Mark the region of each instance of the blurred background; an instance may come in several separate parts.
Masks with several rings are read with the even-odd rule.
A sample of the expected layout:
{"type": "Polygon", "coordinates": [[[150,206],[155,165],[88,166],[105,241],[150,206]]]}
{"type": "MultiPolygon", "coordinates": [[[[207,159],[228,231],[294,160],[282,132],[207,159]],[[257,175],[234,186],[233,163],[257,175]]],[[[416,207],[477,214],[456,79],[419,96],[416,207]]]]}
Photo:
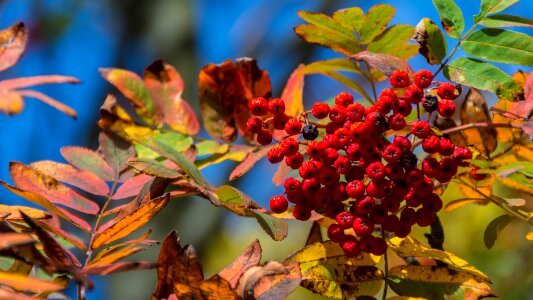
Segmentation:
{"type": "MultiPolygon", "coordinates": [[[[23,21],[30,29],[28,50],[16,66],[0,74],[0,79],[34,75],[57,74],[75,76],[83,82],[78,85],[42,86],[39,90],[71,106],[78,112],[79,118],[74,120],[40,102],[28,100],[22,114],[12,117],[0,115],[0,179],[9,182],[8,163],[13,160],[28,163],[40,160],[63,161],[59,154],[60,148],[69,144],[97,148],[98,110],[108,92],[117,93],[99,76],[98,67],[121,67],[139,73],[155,59],[160,58],[176,67],[186,83],[184,97],[197,109],[197,75],[202,65],[245,56],[258,59],[259,66],[270,73],[274,95],[279,96],[288,76],[298,64],[340,56],[328,49],[306,44],[295,35],[292,28],[303,23],[296,14],[299,9],[329,13],[341,8],[359,6],[366,12],[373,4],[388,3],[395,6],[398,12],[391,23],[416,25],[423,16],[438,21],[438,16],[430,1],[364,1],[230,0],[226,1],[206,0],[158,0],[146,1],[124,0],[11,0],[0,1],[0,27],[5,28],[17,21],[23,21]]],[[[238,218],[198,198],[173,201],[150,225],[154,229],[153,238],[160,240],[174,228],[180,233],[182,244],[192,244],[198,251],[207,278],[228,265],[254,238],[259,238],[263,247],[264,260],[281,260],[304,244],[310,225],[302,222],[290,223],[290,235],[283,242],[274,242],[260,229],[255,220],[238,218]]],[[[450,213],[440,212],[446,235],[445,248],[470,262],[493,279],[495,294],[504,299],[533,299],[533,246],[525,241],[526,226],[515,221],[507,227],[493,249],[487,251],[483,244],[483,231],[489,222],[504,212],[491,205],[484,207],[466,206],[450,213]]],[[[155,270],[115,275],[105,279],[97,279],[97,289],[89,294],[89,299],[148,299],[155,286],[156,278],[155,270]]],[[[263,161],[244,177],[232,183],[264,206],[268,206],[268,199],[280,191],[264,179],[272,175],[276,169],[263,161]]],[[[315,101],[330,98],[344,88],[333,81],[319,75],[307,76],[304,96],[307,108],[315,101]]],[[[205,172],[212,185],[224,184],[235,163],[227,162],[207,168],[205,172]]],[[[472,24],[471,16],[479,11],[479,1],[458,1],[466,18],[466,29],[472,24]]],[[[533,15],[531,1],[523,0],[505,12],[526,17],[533,15]]],[[[29,204],[0,189],[0,204],[29,204]]],[[[436,69],[417,56],[409,61],[414,69],[436,69]]],[[[321,299],[301,288],[290,299],[321,299]]],[[[135,258],[153,260],[157,257],[158,247],[154,247],[135,258]]],[[[511,74],[518,70],[514,66],[499,65],[506,72],[511,74]]],[[[521,30],[531,35],[531,28],[521,30]]],[[[456,44],[450,39],[449,49],[456,44]]]]}

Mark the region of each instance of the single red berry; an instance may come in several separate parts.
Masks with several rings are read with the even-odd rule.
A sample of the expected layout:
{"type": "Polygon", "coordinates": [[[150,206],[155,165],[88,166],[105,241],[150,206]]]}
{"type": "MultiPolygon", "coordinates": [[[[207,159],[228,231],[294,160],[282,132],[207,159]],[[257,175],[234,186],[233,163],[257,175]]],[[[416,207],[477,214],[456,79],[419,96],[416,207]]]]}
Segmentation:
{"type": "Polygon", "coordinates": [[[365,116],[365,123],[368,127],[369,125],[370,132],[375,132],[382,133],[388,129],[388,125],[387,120],[384,115],[378,112],[373,112],[365,116]]]}
{"type": "Polygon", "coordinates": [[[364,169],[360,166],[352,165],[346,173],[345,176],[346,181],[349,182],[355,180],[363,180],[365,173],[364,169]]]}
{"type": "Polygon", "coordinates": [[[306,151],[310,158],[317,160],[320,158],[320,154],[327,148],[326,144],[321,141],[312,141],[311,143],[310,141],[306,148],[306,151]]]}
{"type": "Polygon", "coordinates": [[[438,104],[438,114],[445,118],[450,118],[454,115],[456,108],[456,107],[455,103],[451,100],[442,99],[438,104]]]}
{"type": "Polygon", "coordinates": [[[271,144],[272,142],[272,135],[269,130],[264,129],[257,133],[257,142],[261,145],[265,146],[271,144]]]}
{"type": "Polygon", "coordinates": [[[418,121],[412,124],[411,131],[416,137],[423,139],[427,138],[430,134],[431,132],[431,128],[428,122],[426,121],[418,121]]]}
{"type": "Polygon", "coordinates": [[[335,242],[339,242],[343,240],[346,235],[344,233],[344,229],[338,224],[330,224],[332,225],[328,226],[327,233],[328,238],[332,241],[335,242]]]}
{"type": "Polygon", "coordinates": [[[316,210],[322,210],[327,207],[331,203],[332,199],[332,195],[328,188],[326,187],[320,187],[314,195],[313,202],[313,208],[316,210]]]}
{"type": "Polygon", "coordinates": [[[336,215],[336,220],[338,225],[343,229],[347,229],[352,227],[355,217],[349,212],[345,211],[343,211],[336,215]]]}
{"type": "Polygon", "coordinates": [[[340,106],[347,107],[351,104],[355,103],[354,102],[354,98],[350,93],[344,92],[340,92],[335,98],[335,104],[340,106]]]}
{"type": "Polygon", "coordinates": [[[454,144],[451,140],[446,138],[442,138],[440,141],[440,148],[439,153],[444,156],[449,156],[453,155],[455,149],[455,145],[454,144]]]}
{"type": "Polygon", "coordinates": [[[293,209],[292,213],[295,219],[302,221],[307,221],[311,216],[311,210],[308,206],[301,204],[296,204],[293,208],[293,209]]]}
{"type": "Polygon", "coordinates": [[[359,103],[354,103],[356,104],[351,104],[347,106],[346,111],[346,115],[348,119],[352,122],[357,122],[362,120],[365,114],[365,110],[364,106],[359,103]]]}
{"type": "Polygon", "coordinates": [[[328,116],[330,112],[330,108],[328,104],[323,102],[317,102],[313,105],[312,109],[312,113],[314,117],[318,119],[322,119],[328,116]]]}
{"type": "Polygon", "coordinates": [[[385,254],[385,253],[387,249],[387,244],[384,238],[375,238],[371,240],[372,245],[371,246],[371,253],[377,256],[381,256],[381,255],[385,254]]]}
{"type": "Polygon", "coordinates": [[[369,178],[370,178],[374,181],[379,181],[384,179],[385,175],[385,166],[380,162],[373,162],[366,167],[366,173],[369,178]]]}
{"type": "Polygon", "coordinates": [[[345,128],[338,128],[334,133],[334,134],[338,139],[339,143],[341,147],[344,147],[351,143],[351,133],[349,129],[345,128]]]}
{"type": "Polygon", "coordinates": [[[322,142],[328,147],[332,148],[336,150],[339,150],[342,146],[339,139],[336,135],[332,134],[327,134],[323,137],[322,142]]]}
{"type": "Polygon", "coordinates": [[[340,178],[340,175],[333,166],[325,165],[319,169],[319,179],[320,183],[326,186],[331,186],[338,182],[340,178]]]}
{"type": "Polygon", "coordinates": [[[282,161],[284,157],[284,153],[281,147],[277,146],[270,148],[268,152],[267,157],[270,163],[274,164],[278,163],[282,161]]]}
{"type": "Polygon", "coordinates": [[[416,208],[417,207],[421,205],[423,199],[416,194],[414,189],[412,187],[409,192],[405,197],[405,202],[408,207],[416,208]]]}
{"type": "Polygon", "coordinates": [[[365,185],[362,181],[358,180],[354,180],[349,182],[348,182],[346,186],[346,191],[348,194],[350,198],[357,199],[361,198],[364,194],[365,190],[365,185]]]}
{"type": "Polygon", "coordinates": [[[434,183],[433,182],[429,177],[425,176],[424,176],[422,181],[419,185],[415,187],[415,192],[418,197],[426,198],[428,195],[432,193],[434,187],[434,183]]]}
{"type": "Polygon", "coordinates": [[[302,190],[303,196],[312,199],[314,198],[316,193],[320,188],[321,187],[320,183],[317,178],[311,178],[307,179],[303,179],[302,184],[302,190]]]}
{"type": "Polygon", "coordinates": [[[358,143],[352,142],[352,143],[348,145],[345,149],[346,154],[349,159],[353,161],[355,161],[359,159],[360,157],[360,147],[358,143]]]}
{"type": "Polygon", "coordinates": [[[438,96],[442,98],[443,99],[453,100],[458,97],[458,92],[456,95],[456,89],[454,85],[449,83],[443,83],[438,86],[437,91],[438,96]]]}
{"type": "Polygon", "coordinates": [[[303,125],[302,124],[297,118],[290,118],[285,125],[285,131],[290,135],[295,135],[300,133],[303,125]]]}
{"type": "Polygon", "coordinates": [[[355,237],[350,235],[347,235],[340,243],[341,247],[346,253],[347,255],[353,257],[361,255],[361,251],[359,243],[355,237]]]}
{"type": "Polygon", "coordinates": [[[385,173],[388,178],[392,180],[398,180],[404,177],[404,172],[403,168],[400,163],[389,163],[385,168],[385,173]]]}
{"type": "Polygon", "coordinates": [[[440,169],[439,163],[436,158],[432,157],[426,157],[422,162],[422,170],[426,176],[433,177],[435,177],[440,171],[439,167],[440,169]]]}
{"type": "Polygon", "coordinates": [[[299,169],[299,174],[302,178],[306,179],[316,177],[318,174],[318,168],[314,162],[314,161],[309,160],[302,163],[301,167],[299,169]]]}
{"type": "Polygon", "coordinates": [[[433,154],[439,152],[440,152],[440,140],[437,136],[431,135],[423,140],[422,142],[422,146],[423,150],[429,154],[433,154]]]}
{"type": "Polygon", "coordinates": [[[343,124],[347,118],[346,108],[343,106],[337,105],[333,105],[330,109],[329,117],[331,121],[335,122],[336,123],[343,124]]]}
{"type": "Polygon", "coordinates": [[[293,138],[291,138],[289,137],[282,140],[279,144],[285,156],[291,156],[295,154],[299,151],[299,145],[297,141],[293,138]]]}
{"type": "Polygon", "coordinates": [[[375,205],[375,201],[371,196],[367,196],[355,202],[356,207],[356,211],[358,215],[365,215],[371,213],[375,205]]]}
{"type": "Polygon", "coordinates": [[[411,151],[407,151],[402,154],[402,158],[400,159],[400,163],[404,169],[408,170],[416,167],[418,160],[418,159],[415,154],[411,151]]]}
{"type": "Polygon", "coordinates": [[[400,222],[406,225],[411,226],[417,222],[416,212],[412,208],[408,207],[407,207],[403,209],[400,215],[400,222]]]}
{"type": "Polygon", "coordinates": [[[458,165],[456,161],[453,159],[449,157],[443,157],[439,163],[439,168],[443,176],[447,177],[451,177],[455,175],[456,174],[458,169],[458,165]]]}
{"type": "Polygon", "coordinates": [[[402,70],[395,70],[392,74],[390,78],[390,83],[393,87],[398,88],[403,88],[408,86],[410,82],[409,79],[408,73],[402,70]]]}
{"type": "Polygon", "coordinates": [[[288,207],[288,203],[287,199],[283,196],[275,196],[270,199],[270,208],[272,212],[277,213],[282,213],[286,211],[288,207]]]}
{"type": "Polygon", "coordinates": [[[411,225],[405,224],[400,222],[400,226],[395,230],[394,231],[395,236],[400,238],[404,238],[408,236],[411,231],[411,225]]]}
{"type": "Polygon", "coordinates": [[[412,168],[414,169],[406,170],[405,177],[406,180],[408,184],[414,187],[415,187],[419,186],[424,179],[424,176],[423,171],[417,168],[412,168]]]}
{"type": "Polygon", "coordinates": [[[395,101],[390,97],[386,96],[381,96],[376,103],[377,108],[378,106],[378,111],[383,114],[387,114],[391,111],[392,111],[395,105],[395,101]]]}
{"type": "Polygon", "coordinates": [[[465,147],[457,147],[454,149],[454,153],[452,154],[452,158],[456,160],[458,162],[460,162],[464,160],[472,159],[472,154],[471,150],[465,147]]]}
{"type": "Polygon", "coordinates": [[[381,205],[375,205],[371,214],[370,213],[371,219],[371,221],[375,224],[382,224],[386,219],[388,215],[388,213],[386,209],[381,205]]]}
{"type": "Polygon", "coordinates": [[[435,218],[435,212],[428,208],[422,207],[416,211],[416,219],[417,224],[421,227],[425,227],[431,225],[433,222],[435,218]]]}
{"type": "Polygon", "coordinates": [[[248,103],[248,107],[251,114],[256,116],[260,116],[265,115],[268,111],[268,103],[266,99],[262,97],[258,97],[251,99],[248,103]]]}
{"type": "Polygon", "coordinates": [[[404,128],[405,128],[406,124],[405,117],[401,114],[396,113],[388,117],[388,122],[390,129],[395,130],[393,131],[398,131],[404,128]]]}
{"type": "Polygon", "coordinates": [[[386,181],[377,181],[371,180],[366,186],[366,191],[367,195],[368,195],[375,198],[381,198],[383,197],[385,192],[384,189],[384,182],[386,181]]]}
{"type": "Polygon", "coordinates": [[[343,210],[345,205],[340,202],[347,200],[349,196],[346,191],[346,182],[336,182],[333,186],[327,187],[329,188],[332,195],[332,197],[336,204],[337,202],[343,210]]]}
{"type": "Polygon", "coordinates": [[[382,225],[382,228],[387,231],[390,232],[394,232],[400,226],[400,222],[397,216],[395,215],[389,215],[385,220],[382,225]]]}
{"type": "Polygon", "coordinates": [[[424,89],[430,86],[432,82],[433,78],[433,77],[432,73],[428,70],[421,70],[416,73],[414,77],[414,81],[417,86],[422,89],[424,89]]]}
{"type": "Polygon", "coordinates": [[[397,95],[396,92],[392,89],[388,88],[384,88],[386,89],[383,89],[379,96],[380,98],[386,96],[386,97],[390,97],[395,103],[397,99],[397,95]]]}
{"type": "Polygon", "coordinates": [[[279,115],[275,115],[272,122],[273,126],[276,130],[284,130],[286,125],[290,118],[288,115],[284,114],[277,114],[279,115]]]}
{"type": "MultiPolygon", "coordinates": [[[[394,163],[399,161],[403,153],[403,152],[400,148],[393,144],[388,144],[385,148],[383,152],[383,159],[389,163],[394,163]]],[[[385,173],[387,173],[386,170],[385,173]]]]}
{"type": "Polygon", "coordinates": [[[328,165],[333,165],[336,160],[339,156],[338,151],[333,148],[327,147],[329,148],[325,148],[320,154],[320,161],[325,164],[328,165]]]}
{"type": "Polygon", "coordinates": [[[349,169],[351,167],[351,163],[350,159],[346,156],[339,156],[335,161],[333,165],[338,173],[341,174],[346,174],[346,173],[349,169]]]}
{"type": "Polygon", "coordinates": [[[259,133],[263,128],[263,122],[261,119],[254,117],[252,117],[248,119],[246,124],[247,128],[248,131],[252,133],[259,133]]]}
{"type": "Polygon", "coordinates": [[[374,225],[371,220],[365,217],[355,217],[354,219],[352,228],[357,236],[362,237],[372,234],[374,230],[374,225]]]}
{"type": "Polygon", "coordinates": [[[412,110],[412,108],[411,103],[410,103],[404,99],[398,99],[396,103],[395,104],[393,111],[396,115],[396,113],[403,115],[405,117],[409,116],[411,114],[412,110]]]}
{"type": "Polygon", "coordinates": [[[285,110],[285,105],[284,101],[280,98],[274,98],[269,101],[268,102],[268,109],[271,114],[276,115],[284,114],[285,110]]]}
{"type": "MultiPolygon", "coordinates": [[[[399,208],[401,204],[401,202],[400,198],[395,196],[396,195],[391,195],[384,197],[382,200],[382,206],[389,212],[396,212],[399,208]]],[[[391,231],[393,230],[389,230],[387,231],[391,231]]]]}
{"type": "Polygon", "coordinates": [[[443,206],[443,204],[442,200],[438,195],[434,193],[430,193],[424,200],[422,204],[423,206],[424,207],[429,209],[434,212],[437,212],[441,210],[443,206]]]}
{"type": "Polygon", "coordinates": [[[476,172],[481,168],[478,166],[473,166],[471,171],[470,174],[472,178],[472,179],[477,180],[482,180],[486,178],[487,178],[488,175],[486,174],[480,174],[476,172]]]}
{"type": "Polygon", "coordinates": [[[415,84],[410,84],[407,88],[403,96],[408,102],[412,104],[416,104],[420,102],[424,96],[424,92],[415,84]]]}
{"type": "Polygon", "coordinates": [[[298,152],[294,154],[285,158],[285,162],[287,166],[291,167],[293,169],[299,169],[303,162],[304,158],[302,154],[298,152]]]}
{"type": "Polygon", "coordinates": [[[412,145],[409,139],[404,136],[396,136],[393,140],[393,144],[397,146],[403,151],[410,151],[412,146],[412,145]]]}
{"type": "Polygon", "coordinates": [[[301,182],[297,179],[293,177],[290,177],[286,179],[284,183],[285,193],[289,195],[291,194],[295,194],[303,192],[302,191],[302,187],[301,182]]]}

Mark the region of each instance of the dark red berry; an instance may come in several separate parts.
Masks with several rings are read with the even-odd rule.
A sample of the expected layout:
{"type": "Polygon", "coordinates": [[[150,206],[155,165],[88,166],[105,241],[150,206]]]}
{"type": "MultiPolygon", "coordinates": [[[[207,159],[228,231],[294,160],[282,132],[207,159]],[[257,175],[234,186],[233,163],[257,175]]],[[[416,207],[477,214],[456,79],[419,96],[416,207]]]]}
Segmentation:
{"type": "Polygon", "coordinates": [[[284,154],[282,148],[278,146],[277,146],[270,148],[268,152],[267,157],[270,163],[274,164],[278,163],[282,161],[284,157],[284,154]]]}
{"type": "Polygon", "coordinates": [[[265,115],[268,111],[268,103],[266,99],[262,97],[258,97],[251,99],[248,103],[248,107],[251,114],[256,116],[260,116],[265,115]]]}
{"type": "Polygon", "coordinates": [[[450,140],[446,138],[442,138],[440,141],[440,147],[439,153],[444,156],[449,156],[453,154],[455,149],[455,147],[454,143],[450,140]]]}
{"type": "Polygon", "coordinates": [[[416,137],[423,139],[427,138],[431,133],[431,128],[428,122],[426,121],[418,121],[412,124],[411,131],[416,137]]]}
{"type": "Polygon", "coordinates": [[[284,101],[280,98],[274,98],[269,101],[268,102],[268,109],[271,114],[276,115],[284,114],[285,110],[285,105],[284,101]]]}
{"type": "Polygon", "coordinates": [[[263,122],[261,119],[254,117],[252,117],[248,119],[246,124],[247,128],[248,131],[252,133],[259,133],[263,128],[263,122]]]}
{"type": "Polygon", "coordinates": [[[292,213],[295,219],[302,221],[307,221],[311,216],[311,210],[308,206],[301,204],[296,204],[293,208],[293,209],[292,213]]]}
{"type": "Polygon", "coordinates": [[[374,230],[374,225],[371,220],[365,217],[355,217],[354,219],[352,228],[357,236],[362,237],[372,234],[374,230]]]}
{"type": "Polygon", "coordinates": [[[272,135],[269,130],[263,129],[257,135],[257,141],[259,144],[264,146],[272,143],[272,135]]]}
{"type": "Polygon", "coordinates": [[[389,163],[399,162],[403,152],[400,148],[393,144],[388,144],[385,148],[383,152],[383,159],[389,163]]]}
{"type": "Polygon", "coordinates": [[[301,182],[297,179],[293,177],[290,177],[286,179],[284,183],[285,193],[289,195],[292,194],[292,195],[303,192],[302,191],[302,189],[301,182]]]}
{"type": "Polygon", "coordinates": [[[350,212],[344,211],[336,215],[336,220],[338,225],[343,229],[347,229],[352,227],[355,218],[350,212]]]}
{"type": "Polygon", "coordinates": [[[275,115],[272,122],[274,128],[278,130],[284,130],[286,125],[290,118],[290,117],[284,114],[277,114],[279,115],[275,115]]]}
{"type": "Polygon", "coordinates": [[[372,179],[374,181],[379,181],[385,178],[385,166],[380,162],[373,162],[366,167],[366,172],[368,177],[372,179]]]}
{"type": "Polygon", "coordinates": [[[405,128],[406,124],[405,117],[401,114],[397,113],[392,115],[388,117],[388,123],[391,130],[398,131],[404,128],[405,128]]]}
{"type": "Polygon", "coordinates": [[[332,224],[328,227],[327,231],[327,235],[331,241],[335,242],[339,242],[343,240],[345,236],[344,231],[339,224],[332,224]]]}
{"type": "Polygon", "coordinates": [[[285,158],[285,163],[290,167],[293,169],[299,169],[303,162],[304,158],[302,154],[298,152],[294,154],[285,158]]]}
{"type": "Polygon", "coordinates": [[[437,136],[431,135],[423,140],[422,145],[423,150],[429,154],[433,154],[439,152],[440,152],[440,140],[437,136]]]}
{"type": "Polygon", "coordinates": [[[270,199],[270,209],[275,213],[282,213],[286,211],[288,207],[288,203],[287,199],[283,196],[275,196],[270,199]]]}

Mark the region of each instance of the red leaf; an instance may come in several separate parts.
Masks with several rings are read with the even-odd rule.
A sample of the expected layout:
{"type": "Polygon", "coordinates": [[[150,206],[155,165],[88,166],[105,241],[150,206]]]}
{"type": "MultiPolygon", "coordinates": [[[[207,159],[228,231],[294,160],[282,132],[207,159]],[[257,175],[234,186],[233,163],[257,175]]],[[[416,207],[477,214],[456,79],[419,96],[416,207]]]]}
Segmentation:
{"type": "Polygon", "coordinates": [[[31,167],[57,180],[76,187],[95,195],[106,196],[109,192],[109,188],[105,181],[104,181],[94,174],[88,171],[83,170],[79,170],[67,164],[58,163],[53,161],[38,161],[30,164],[31,167]]]}
{"type": "Polygon", "coordinates": [[[247,270],[259,264],[261,259],[262,251],[261,246],[259,240],[255,239],[239,256],[230,265],[220,272],[218,273],[223,279],[227,280],[232,288],[236,288],[240,278],[247,270]]]}
{"type": "Polygon", "coordinates": [[[36,193],[42,196],[52,203],[60,204],[79,211],[90,214],[96,214],[99,210],[99,206],[94,202],[88,199],[71,189],[65,186],[53,178],[38,171],[37,170],[18,162],[10,162],[9,169],[13,181],[18,188],[28,191],[36,193]]]}
{"type": "Polygon", "coordinates": [[[114,176],[114,171],[104,159],[103,157],[96,152],[86,148],[74,146],[69,146],[63,147],[60,151],[65,160],[79,169],[88,171],[94,173],[102,179],[108,181],[113,181],[115,177],[114,176]]]}
{"type": "MultiPolygon", "coordinates": [[[[303,68],[305,64],[299,64],[297,68],[293,71],[288,80],[283,90],[281,97],[285,104],[285,113],[290,116],[296,116],[304,111],[303,102],[304,76],[305,74],[303,68]]],[[[280,140],[288,134],[283,130],[275,130],[273,136],[276,140],[280,140]]]]}
{"type": "Polygon", "coordinates": [[[23,53],[25,49],[27,41],[27,29],[23,22],[18,22],[8,28],[0,31],[0,72],[14,65],[19,60],[23,53]]]}
{"type": "Polygon", "coordinates": [[[363,51],[351,57],[357,61],[364,61],[368,63],[372,67],[377,69],[386,75],[390,77],[395,70],[403,70],[407,72],[411,78],[414,76],[414,72],[407,62],[397,57],[391,55],[379,53],[374,53],[367,51],[363,51]]]}
{"type": "Polygon", "coordinates": [[[158,280],[157,285],[152,295],[157,299],[167,298],[173,293],[174,287],[173,282],[172,271],[173,265],[177,258],[181,249],[179,242],[179,238],[176,231],[171,231],[164,240],[161,246],[157,263],[157,278],[158,280]]]}
{"type": "Polygon", "coordinates": [[[7,89],[12,90],[10,89],[24,88],[37,85],[48,84],[73,83],[78,83],[81,81],[74,77],[59,75],[40,75],[42,76],[21,77],[12,79],[8,79],[0,81],[0,89],[7,89]]]}
{"type": "Polygon", "coordinates": [[[122,199],[135,196],[139,194],[144,185],[153,180],[155,177],[144,174],[140,174],[138,175],[126,180],[116,191],[113,195],[111,199],[115,200],[122,199]]]}
{"type": "Polygon", "coordinates": [[[263,147],[256,150],[249,152],[245,159],[230,173],[229,180],[234,180],[240,177],[250,170],[257,162],[267,155],[268,151],[271,147],[263,147]]]}
{"type": "Polygon", "coordinates": [[[235,141],[237,137],[237,131],[248,141],[253,141],[253,135],[246,130],[246,122],[250,115],[247,105],[249,99],[260,96],[269,99],[271,96],[271,88],[270,77],[266,71],[259,69],[255,60],[243,58],[238,60],[234,63],[228,60],[219,65],[211,64],[204,66],[199,75],[199,93],[200,107],[206,131],[214,138],[230,142],[235,141]]]}
{"type": "Polygon", "coordinates": [[[174,130],[183,133],[191,135],[198,134],[200,127],[198,120],[194,111],[191,107],[185,100],[181,98],[184,87],[183,81],[179,73],[170,65],[165,63],[161,60],[157,60],[145,69],[144,78],[144,82],[150,92],[154,102],[157,107],[158,113],[169,126],[174,130]]]}

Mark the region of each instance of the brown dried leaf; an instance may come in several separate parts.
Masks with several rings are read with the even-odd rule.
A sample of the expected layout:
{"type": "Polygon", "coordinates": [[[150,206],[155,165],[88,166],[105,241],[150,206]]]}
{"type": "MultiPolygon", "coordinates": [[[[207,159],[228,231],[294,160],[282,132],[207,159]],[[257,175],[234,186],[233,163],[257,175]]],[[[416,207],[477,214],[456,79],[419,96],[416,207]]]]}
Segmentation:
{"type": "Polygon", "coordinates": [[[237,291],[239,295],[247,299],[250,297],[253,299],[284,299],[300,285],[301,279],[301,274],[297,264],[289,264],[285,265],[276,261],[272,261],[263,266],[258,266],[250,268],[241,278],[237,291]]]}
{"type": "Polygon", "coordinates": [[[236,288],[240,278],[250,268],[259,264],[261,259],[262,251],[261,246],[259,240],[255,239],[253,243],[247,247],[232,263],[223,270],[217,274],[228,282],[232,288],[236,288]]]}
{"type": "MultiPolygon", "coordinates": [[[[489,113],[485,98],[480,91],[474,88],[470,88],[461,107],[460,114],[460,119],[462,124],[485,122],[491,122],[491,117],[489,113]]],[[[497,133],[495,128],[471,128],[463,131],[467,141],[467,144],[471,144],[483,154],[487,156],[497,147],[497,133]]]]}

